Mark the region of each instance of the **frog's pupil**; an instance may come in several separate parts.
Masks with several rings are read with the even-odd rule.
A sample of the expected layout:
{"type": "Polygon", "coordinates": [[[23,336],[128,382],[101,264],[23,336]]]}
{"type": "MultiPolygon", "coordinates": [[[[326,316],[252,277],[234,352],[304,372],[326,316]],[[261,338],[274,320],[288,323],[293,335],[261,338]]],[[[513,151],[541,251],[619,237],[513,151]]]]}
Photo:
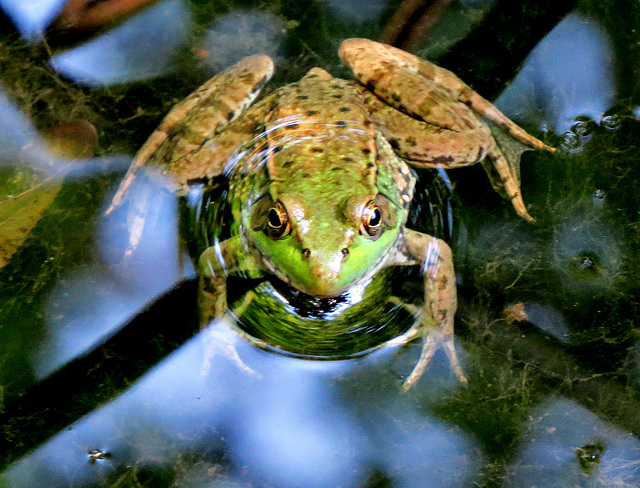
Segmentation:
{"type": "Polygon", "coordinates": [[[268,216],[269,224],[273,227],[280,227],[282,224],[279,214],[277,210],[273,208],[272,207],[269,211],[268,216]]]}
{"type": "Polygon", "coordinates": [[[369,225],[373,227],[379,226],[381,217],[380,211],[376,208],[373,212],[371,217],[369,221],[369,225]]]}

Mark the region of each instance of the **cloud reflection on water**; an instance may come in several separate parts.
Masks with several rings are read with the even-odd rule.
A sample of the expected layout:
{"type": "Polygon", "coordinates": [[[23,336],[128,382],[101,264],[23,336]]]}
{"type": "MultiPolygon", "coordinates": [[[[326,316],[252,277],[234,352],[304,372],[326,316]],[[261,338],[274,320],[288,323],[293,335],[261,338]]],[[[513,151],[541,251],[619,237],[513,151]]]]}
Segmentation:
{"type": "Polygon", "coordinates": [[[0,0],[0,8],[13,22],[24,38],[29,41],[34,41],[40,39],[47,26],[56,18],[68,0],[0,0]]]}
{"type": "Polygon", "coordinates": [[[374,471],[384,473],[398,487],[422,486],[426,478],[435,487],[468,486],[471,481],[477,479],[482,456],[478,445],[460,430],[431,417],[419,404],[414,396],[400,393],[398,381],[375,384],[381,376],[354,376],[350,373],[367,366],[367,359],[326,362],[310,362],[264,352],[239,339],[225,320],[220,320],[186,343],[117,398],[86,416],[10,467],[0,478],[12,488],[63,488],[72,480],[75,486],[88,486],[107,481],[110,475],[125,479],[127,473],[147,469],[179,474],[175,482],[179,486],[199,486],[193,476],[205,486],[228,479],[259,485],[268,484],[283,487],[363,486],[374,471]],[[218,341],[220,336],[231,337],[239,355],[248,366],[262,374],[262,379],[242,373],[223,353],[224,347],[217,348],[214,356],[210,356],[212,340],[218,341]],[[340,386],[344,379],[346,388],[374,388],[379,401],[348,394],[340,386]],[[105,458],[92,462],[89,455],[96,450],[105,453],[105,458]],[[204,373],[205,356],[211,360],[211,367],[204,373]]]}
{"type": "Polygon", "coordinates": [[[96,38],[77,47],[53,56],[50,62],[53,68],[77,82],[92,86],[98,86],[140,80],[163,75],[172,72],[179,64],[181,55],[189,45],[192,27],[191,14],[182,0],[164,0],[146,8],[121,24],[96,38]]]}
{"type": "Polygon", "coordinates": [[[525,309],[527,316],[527,321],[542,330],[564,343],[570,343],[570,333],[569,328],[564,318],[563,314],[551,305],[547,304],[534,302],[525,304],[525,309]]]}
{"type": "Polygon", "coordinates": [[[115,332],[154,300],[165,293],[183,279],[193,277],[194,271],[190,261],[179,247],[177,197],[161,190],[162,186],[141,177],[136,179],[130,191],[141,197],[146,204],[144,226],[135,250],[127,258],[125,255],[130,246],[128,221],[131,217],[127,207],[123,207],[110,216],[99,220],[96,241],[97,254],[94,261],[69,272],[58,281],[47,301],[45,315],[47,330],[46,340],[38,347],[33,357],[34,369],[39,378],[45,377],[75,357],[87,352],[115,332]]]}
{"type": "Polygon", "coordinates": [[[228,67],[245,57],[260,54],[266,54],[277,60],[281,57],[286,25],[284,20],[270,12],[262,10],[256,9],[252,10],[234,10],[228,14],[217,18],[207,30],[202,46],[205,64],[217,71],[228,67]]]}
{"type": "Polygon", "coordinates": [[[56,169],[52,167],[52,160],[56,158],[47,150],[45,142],[40,136],[31,122],[19,108],[0,89],[0,166],[8,165],[16,167],[22,163],[26,163],[48,174],[54,173],[56,169]]]}
{"type": "Polygon", "coordinates": [[[366,2],[362,2],[357,0],[329,0],[324,3],[333,13],[337,17],[342,21],[354,24],[358,24],[374,20],[382,14],[387,7],[387,0],[370,0],[366,2]]]}
{"type": "Polygon", "coordinates": [[[614,79],[615,67],[615,57],[608,34],[592,18],[573,12],[564,19],[539,43],[527,58],[521,71],[496,102],[496,106],[512,119],[536,125],[542,130],[547,129],[559,135],[569,131],[577,116],[588,116],[598,124],[603,115],[615,103],[616,91],[614,79]]]}
{"type": "Polygon", "coordinates": [[[535,486],[543,486],[547,488],[577,486],[640,486],[640,441],[635,437],[601,420],[594,414],[579,404],[564,398],[554,398],[543,404],[533,413],[524,439],[514,460],[508,469],[506,488],[521,488],[535,486]],[[595,453],[588,463],[580,459],[582,450],[591,449],[595,453]]]}

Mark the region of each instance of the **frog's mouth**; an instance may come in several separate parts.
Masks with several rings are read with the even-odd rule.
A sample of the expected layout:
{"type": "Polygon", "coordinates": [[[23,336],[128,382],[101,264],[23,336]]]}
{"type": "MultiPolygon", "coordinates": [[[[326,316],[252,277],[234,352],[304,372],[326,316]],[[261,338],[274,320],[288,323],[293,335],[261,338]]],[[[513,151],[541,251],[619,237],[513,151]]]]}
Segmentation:
{"type": "Polygon", "coordinates": [[[335,298],[340,296],[347,292],[352,285],[352,281],[344,282],[340,278],[340,269],[332,269],[331,267],[317,263],[310,263],[305,277],[301,279],[290,274],[288,275],[271,263],[265,263],[272,273],[281,281],[293,288],[305,294],[320,298],[335,298]]]}

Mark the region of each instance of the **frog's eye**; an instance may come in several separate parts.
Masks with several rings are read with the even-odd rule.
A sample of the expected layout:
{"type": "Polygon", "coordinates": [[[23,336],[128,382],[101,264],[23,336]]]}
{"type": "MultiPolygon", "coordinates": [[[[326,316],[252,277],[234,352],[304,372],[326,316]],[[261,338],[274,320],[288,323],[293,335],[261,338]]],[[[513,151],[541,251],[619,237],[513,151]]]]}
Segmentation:
{"type": "Polygon", "coordinates": [[[291,230],[291,224],[286,210],[282,202],[276,201],[269,209],[267,213],[267,224],[265,228],[265,233],[274,239],[284,238],[290,234],[291,230]]]}
{"type": "Polygon", "coordinates": [[[381,233],[382,227],[382,216],[380,208],[377,206],[375,201],[371,200],[365,206],[362,214],[362,218],[360,226],[360,235],[367,235],[371,237],[377,237],[381,233]]]}

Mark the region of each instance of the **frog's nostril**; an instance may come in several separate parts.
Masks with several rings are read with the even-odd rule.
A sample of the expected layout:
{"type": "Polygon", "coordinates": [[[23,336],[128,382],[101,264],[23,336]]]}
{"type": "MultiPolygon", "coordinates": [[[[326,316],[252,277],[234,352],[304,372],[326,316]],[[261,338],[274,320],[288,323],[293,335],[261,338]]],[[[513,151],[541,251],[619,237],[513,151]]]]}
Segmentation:
{"type": "Polygon", "coordinates": [[[303,249],[302,250],[302,256],[305,258],[309,258],[309,257],[311,253],[310,249],[306,248],[305,248],[303,249]]]}

